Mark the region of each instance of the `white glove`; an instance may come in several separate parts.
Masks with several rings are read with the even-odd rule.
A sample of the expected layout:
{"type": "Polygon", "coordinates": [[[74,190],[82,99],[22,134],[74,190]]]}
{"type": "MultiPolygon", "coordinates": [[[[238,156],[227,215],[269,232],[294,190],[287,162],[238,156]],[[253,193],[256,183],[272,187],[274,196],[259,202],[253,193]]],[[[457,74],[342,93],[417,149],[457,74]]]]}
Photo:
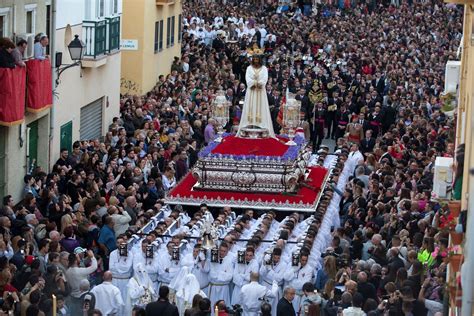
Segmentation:
{"type": "Polygon", "coordinates": [[[267,262],[271,260],[271,255],[267,253],[268,254],[265,254],[264,258],[264,262],[267,262]]]}
{"type": "Polygon", "coordinates": [[[198,255],[199,259],[202,261],[206,260],[205,259],[205,254],[202,252],[201,251],[198,255]]]}

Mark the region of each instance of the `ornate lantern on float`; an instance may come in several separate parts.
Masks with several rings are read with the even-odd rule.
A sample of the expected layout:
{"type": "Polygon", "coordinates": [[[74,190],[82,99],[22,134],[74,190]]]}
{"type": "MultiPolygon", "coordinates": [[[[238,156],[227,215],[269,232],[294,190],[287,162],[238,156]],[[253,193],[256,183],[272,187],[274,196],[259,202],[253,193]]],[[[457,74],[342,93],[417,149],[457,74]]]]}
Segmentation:
{"type": "Polygon", "coordinates": [[[218,137],[214,140],[217,142],[222,142],[222,136],[224,133],[224,126],[228,123],[229,117],[230,102],[226,99],[224,91],[220,90],[216,92],[216,97],[212,103],[212,116],[216,121],[218,125],[217,129],[218,137]]]}
{"type": "Polygon", "coordinates": [[[283,105],[283,123],[284,127],[288,130],[288,134],[289,140],[286,144],[292,146],[297,145],[293,140],[295,136],[295,132],[300,122],[300,115],[301,101],[296,100],[294,94],[288,93],[286,101],[283,105]]]}

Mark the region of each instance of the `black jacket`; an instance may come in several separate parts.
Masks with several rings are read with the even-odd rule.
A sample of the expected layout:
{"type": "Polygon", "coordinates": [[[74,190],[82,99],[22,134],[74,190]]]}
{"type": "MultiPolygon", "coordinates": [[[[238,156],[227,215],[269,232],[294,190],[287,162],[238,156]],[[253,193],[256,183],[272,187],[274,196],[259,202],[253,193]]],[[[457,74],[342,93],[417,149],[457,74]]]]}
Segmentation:
{"type": "Polygon", "coordinates": [[[15,61],[12,55],[5,49],[0,49],[0,68],[15,68],[15,61]]]}
{"type": "Polygon", "coordinates": [[[372,152],[374,147],[375,147],[376,142],[375,138],[371,137],[370,139],[364,138],[361,140],[360,149],[362,153],[372,152]]]}
{"type": "Polygon", "coordinates": [[[283,298],[280,299],[277,305],[277,316],[296,316],[293,306],[288,300],[283,297],[283,298]]]}
{"type": "Polygon", "coordinates": [[[167,301],[159,299],[158,301],[147,304],[146,309],[146,315],[149,316],[153,316],[157,315],[164,316],[177,316],[179,315],[177,307],[167,301]]]}

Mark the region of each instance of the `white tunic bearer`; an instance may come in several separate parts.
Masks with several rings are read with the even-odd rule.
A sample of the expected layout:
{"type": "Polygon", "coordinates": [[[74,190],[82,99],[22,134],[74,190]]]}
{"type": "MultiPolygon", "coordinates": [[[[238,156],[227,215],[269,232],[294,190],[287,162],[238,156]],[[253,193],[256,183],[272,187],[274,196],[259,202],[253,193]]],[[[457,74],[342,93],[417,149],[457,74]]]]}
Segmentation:
{"type": "Polygon", "coordinates": [[[270,290],[265,286],[261,285],[257,281],[253,281],[242,286],[240,297],[241,304],[243,311],[243,316],[258,316],[261,308],[261,304],[263,303],[263,299],[268,299],[267,301],[271,302],[274,298],[278,296],[278,286],[277,281],[273,282],[272,286],[270,290]]]}
{"type": "Polygon", "coordinates": [[[173,279],[177,274],[180,269],[179,261],[172,260],[171,254],[167,253],[162,253],[158,258],[158,278],[160,285],[166,285],[168,286],[173,279]]]}
{"type": "Polygon", "coordinates": [[[250,126],[257,126],[261,128],[267,129],[270,137],[275,137],[268,101],[266,90],[266,86],[268,79],[268,69],[264,66],[256,67],[253,65],[247,66],[246,75],[247,88],[244,102],[243,111],[241,117],[238,134],[236,135],[241,135],[241,129],[250,126]]]}
{"type": "Polygon", "coordinates": [[[223,258],[221,263],[210,263],[209,282],[209,297],[212,307],[219,300],[223,300],[227,303],[230,302],[230,282],[232,281],[234,268],[233,265],[233,261],[231,257],[227,255],[227,256],[223,258]]]}
{"type": "Polygon", "coordinates": [[[103,283],[98,285],[94,287],[91,291],[94,295],[96,300],[95,307],[101,311],[103,315],[126,315],[122,312],[125,305],[119,288],[114,285],[110,282],[104,281],[103,283]]]}
{"type": "Polygon", "coordinates": [[[126,300],[127,288],[128,280],[130,279],[132,272],[133,260],[133,256],[132,252],[129,252],[127,257],[119,256],[118,248],[110,253],[109,264],[109,269],[112,273],[112,284],[116,286],[120,290],[124,303],[126,300]]]}
{"type": "Polygon", "coordinates": [[[250,282],[250,273],[253,272],[259,273],[259,265],[256,259],[252,259],[248,264],[236,264],[234,269],[233,278],[234,287],[232,295],[231,304],[233,305],[238,304],[242,304],[240,300],[241,288],[250,282]]]}
{"type": "Polygon", "coordinates": [[[193,256],[193,260],[192,274],[195,275],[195,276],[199,283],[200,287],[201,290],[208,295],[209,277],[210,267],[210,263],[209,258],[204,257],[204,254],[200,253],[200,254],[194,258],[193,256]]]}
{"type": "Polygon", "coordinates": [[[296,313],[298,313],[300,305],[301,298],[304,294],[302,290],[303,285],[308,282],[312,282],[314,268],[307,264],[303,267],[291,267],[291,266],[287,269],[287,273],[286,277],[288,285],[296,290],[296,296],[292,302],[296,313]]]}
{"type": "Polygon", "coordinates": [[[286,263],[281,260],[278,264],[274,265],[267,265],[263,264],[260,268],[260,274],[262,283],[267,289],[271,289],[272,285],[273,285],[273,281],[276,281],[278,285],[278,295],[272,300],[274,301],[269,303],[272,305],[272,315],[276,315],[276,308],[279,300],[283,294],[282,286],[283,288],[285,274],[288,267],[286,263]]]}

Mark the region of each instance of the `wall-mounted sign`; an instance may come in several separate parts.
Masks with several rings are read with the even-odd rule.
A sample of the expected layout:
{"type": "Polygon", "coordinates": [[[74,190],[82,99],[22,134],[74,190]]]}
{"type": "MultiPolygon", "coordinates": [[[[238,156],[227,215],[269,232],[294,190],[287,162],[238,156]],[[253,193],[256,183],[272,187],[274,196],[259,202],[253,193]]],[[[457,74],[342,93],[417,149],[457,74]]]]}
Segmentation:
{"type": "Polygon", "coordinates": [[[136,40],[122,39],[120,44],[121,50],[138,50],[138,40],[136,40]]]}

